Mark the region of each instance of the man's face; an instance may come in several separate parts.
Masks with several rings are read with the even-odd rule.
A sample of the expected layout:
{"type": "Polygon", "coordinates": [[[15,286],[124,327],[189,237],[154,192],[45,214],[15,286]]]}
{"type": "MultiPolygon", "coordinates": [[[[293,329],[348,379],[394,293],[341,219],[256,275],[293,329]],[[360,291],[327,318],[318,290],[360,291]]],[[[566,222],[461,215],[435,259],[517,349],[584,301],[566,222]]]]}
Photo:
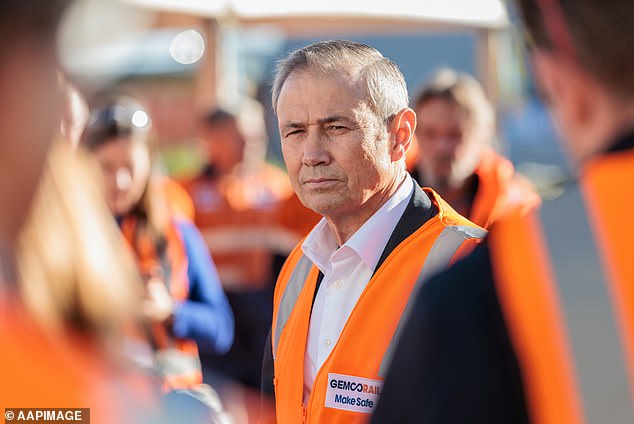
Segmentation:
{"type": "Polygon", "coordinates": [[[351,83],[345,72],[330,76],[320,76],[305,70],[297,70],[292,72],[284,83],[279,96],[277,110],[283,155],[293,187],[304,205],[328,218],[355,216],[368,208],[374,208],[379,192],[386,186],[392,177],[392,170],[388,144],[388,133],[383,122],[370,108],[366,99],[364,86],[351,83]]]}
{"type": "Polygon", "coordinates": [[[431,99],[420,105],[416,111],[418,121],[416,136],[419,146],[419,170],[422,174],[424,184],[441,189],[458,186],[464,182],[474,171],[479,159],[483,144],[481,136],[473,125],[472,120],[466,111],[454,103],[443,99],[431,99]]]}

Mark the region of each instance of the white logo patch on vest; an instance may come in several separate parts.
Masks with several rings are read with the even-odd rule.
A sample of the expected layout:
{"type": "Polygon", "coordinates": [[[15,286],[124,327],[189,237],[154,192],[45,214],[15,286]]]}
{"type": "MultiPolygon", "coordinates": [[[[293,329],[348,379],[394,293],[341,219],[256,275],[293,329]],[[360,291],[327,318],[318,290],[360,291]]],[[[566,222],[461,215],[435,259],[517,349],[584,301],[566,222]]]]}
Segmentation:
{"type": "Polygon", "coordinates": [[[376,406],[380,394],[382,389],[383,381],[333,373],[328,373],[328,385],[325,400],[325,406],[330,408],[365,413],[371,413],[376,406]]]}

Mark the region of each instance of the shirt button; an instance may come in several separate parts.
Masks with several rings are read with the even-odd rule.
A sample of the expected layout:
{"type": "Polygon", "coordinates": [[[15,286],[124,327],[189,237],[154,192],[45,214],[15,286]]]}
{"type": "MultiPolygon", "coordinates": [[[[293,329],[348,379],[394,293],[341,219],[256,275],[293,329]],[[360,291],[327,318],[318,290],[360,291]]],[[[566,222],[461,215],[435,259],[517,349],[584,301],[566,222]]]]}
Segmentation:
{"type": "Polygon", "coordinates": [[[341,280],[338,280],[334,282],[334,286],[336,289],[340,289],[341,288],[343,284],[341,280]]]}
{"type": "Polygon", "coordinates": [[[323,345],[327,347],[330,346],[331,342],[331,339],[327,338],[322,341],[323,345]]]}

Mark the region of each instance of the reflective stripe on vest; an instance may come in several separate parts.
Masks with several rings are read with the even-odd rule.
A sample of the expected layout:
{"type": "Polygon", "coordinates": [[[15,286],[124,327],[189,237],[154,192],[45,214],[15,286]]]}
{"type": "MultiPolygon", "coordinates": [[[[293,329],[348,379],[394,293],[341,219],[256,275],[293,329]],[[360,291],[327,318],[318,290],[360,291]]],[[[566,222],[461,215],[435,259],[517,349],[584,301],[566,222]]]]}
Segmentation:
{"type": "Polygon", "coordinates": [[[422,269],[415,283],[407,303],[399,321],[391,341],[385,353],[379,369],[378,375],[383,378],[385,377],[395,349],[401,334],[408,320],[417,297],[418,292],[426,281],[437,273],[447,268],[451,260],[464,241],[470,238],[476,238],[481,239],[485,237],[487,233],[485,230],[475,227],[463,226],[454,226],[450,227],[446,227],[437,238],[428,254],[422,269]]]}
{"type": "Polygon", "coordinates": [[[584,406],[586,423],[634,423],[627,369],[612,302],[608,293],[602,265],[590,229],[585,207],[578,186],[574,185],[560,198],[545,204],[541,214],[562,306],[574,355],[574,362],[584,406]]]}
{"type": "MultiPolygon", "coordinates": [[[[381,363],[379,375],[383,377],[398,340],[396,335],[400,333],[412,306],[416,293],[426,280],[447,266],[465,240],[472,238],[477,238],[481,239],[486,235],[486,231],[476,227],[462,226],[452,226],[444,228],[435,241],[423,265],[393,338],[381,363]]],[[[285,325],[292,312],[313,264],[308,258],[302,255],[296,265],[286,286],[280,303],[277,317],[273,342],[273,355],[275,359],[278,344],[285,325]]]]}
{"type": "Polygon", "coordinates": [[[294,308],[302,289],[305,281],[313,265],[311,261],[306,256],[302,255],[292,272],[291,276],[282,296],[278,312],[277,323],[275,327],[275,331],[272,348],[273,352],[273,357],[275,360],[278,343],[283,329],[294,308]]]}

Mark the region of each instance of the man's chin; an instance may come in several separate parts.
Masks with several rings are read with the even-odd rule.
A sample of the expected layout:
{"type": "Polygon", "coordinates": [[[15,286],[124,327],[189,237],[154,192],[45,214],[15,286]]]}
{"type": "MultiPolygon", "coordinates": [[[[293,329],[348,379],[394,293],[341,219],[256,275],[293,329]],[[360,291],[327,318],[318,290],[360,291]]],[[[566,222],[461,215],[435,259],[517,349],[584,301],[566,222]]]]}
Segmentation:
{"type": "Polygon", "coordinates": [[[328,216],[331,211],[337,208],[337,206],[333,205],[332,201],[328,201],[324,199],[306,199],[306,201],[302,200],[303,205],[307,208],[310,209],[316,213],[323,216],[328,216]]]}

